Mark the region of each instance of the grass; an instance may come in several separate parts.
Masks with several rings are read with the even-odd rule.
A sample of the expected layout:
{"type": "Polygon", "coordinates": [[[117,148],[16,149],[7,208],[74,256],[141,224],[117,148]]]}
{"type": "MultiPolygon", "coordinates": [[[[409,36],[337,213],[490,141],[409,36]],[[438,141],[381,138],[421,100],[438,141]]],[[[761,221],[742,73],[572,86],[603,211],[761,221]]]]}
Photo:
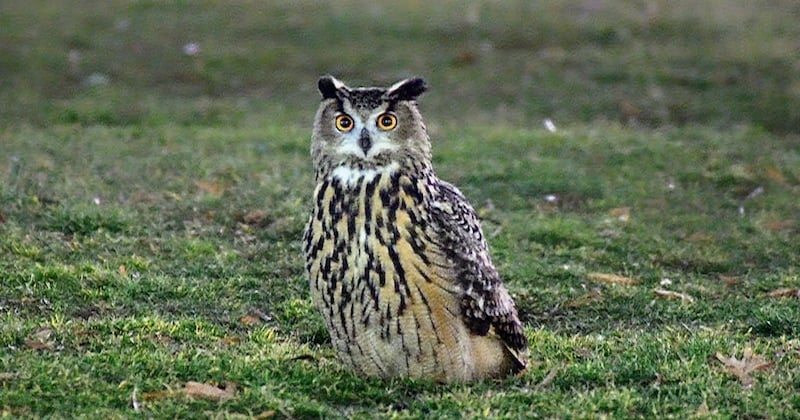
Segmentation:
{"type": "Polygon", "coordinates": [[[790,0],[762,8],[740,2],[609,2],[490,3],[471,6],[454,1],[427,4],[407,0],[391,6],[354,1],[235,3],[222,9],[213,2],[3,2],[0,10],[0,192],[0,413],[5,416],[147,417],[526,417],[710,417],[790,418],[800,416],[800,315],[796,290],[800,289],[800,82],[796,49],[800,9],[790,0]],[[364,379],[340,369],[323,325],[310,303],[299,244],[312,186],[308,141],[317,98],[315,77],[328,71],[354,83],[387,83],[408,75],[426,76],[433,89],[420,100],[433,140],[438,175],[460,186],[482,215],[495,261],[519,307],[531,343],[532,367],[524,375],[497,383],[439,385],[421,381],[364,379]],[[748,348],[767,365],[738,378],[716,356],[742,358],[748,348]],[[217,385],[229,392],[223,400],[187,397],[181,389],[192,381],[217,385]],[[596,272],[637,280],[631,285],[596,282],[596,272]],[[693,300],[664,298],[656,289],[681,293],[693,300]],[[197,56],[181,52],[189,41],[201,46],[197,56]],[[556,122],[555,133],[541,127],[545,117],[556,122]]]}

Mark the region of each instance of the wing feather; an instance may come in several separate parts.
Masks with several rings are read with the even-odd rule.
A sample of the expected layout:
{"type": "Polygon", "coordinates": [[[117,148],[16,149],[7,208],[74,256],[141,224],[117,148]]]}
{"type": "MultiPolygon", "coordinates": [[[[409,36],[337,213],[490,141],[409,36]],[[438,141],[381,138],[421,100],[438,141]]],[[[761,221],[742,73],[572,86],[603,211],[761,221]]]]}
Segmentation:
{"type": "Polygon", "coordinates": [[[527,341],[514,304],[490,258],[487,243],[481,229],[479,220],[472,206],[456,187],[444,181],[439,181],[431,210],[436,231],[443,249],[455,268],[457,278],[464,291],[464,295],[461,306],[467,324],[473,333],[486,336],[493,330],[524,368],[527,341]]]}

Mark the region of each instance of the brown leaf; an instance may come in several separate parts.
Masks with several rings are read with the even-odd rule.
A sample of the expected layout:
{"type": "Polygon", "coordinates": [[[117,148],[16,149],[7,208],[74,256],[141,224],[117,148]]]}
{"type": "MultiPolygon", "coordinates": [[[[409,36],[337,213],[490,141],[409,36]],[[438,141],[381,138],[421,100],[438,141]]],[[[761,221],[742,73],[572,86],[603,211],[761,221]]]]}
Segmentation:
{"type": "Polygon", "coordinates": [[[272,320],[271,316],[266,314],[258,309],[251,309],[248,314],[239,318],[239,322],[246,326],[250,326],[259,324],[263,322],[268,322],[272,320]]]}
{"type": "Polygon", "coordinates": [[[35,350],[49,350],[53,348],[52,344],[39,340],[32,339],[26,338],[24,341],[25,345],[35,350]]]}
{"type": "Polygon", "coordinates": [[[278,413],[274,410],[268,410],[259,414],[254,418],[257,419],[268,419],[273,417],[278,413]]]}
{"type": "Polygon", "coordinates": [[[43,341],[45,341],[51,338],[53,331],[49,328],[45,327],[39,329],[33,334],[32,334],[31,338],[43,341]]]}
{"type": "Polygon", "coordinates": [[[260,318],[256,316],[249,314],[239,318],[239,322],[245,326],[251,326],[259,324],[262,322],[260,318]]]}
{"type": "Polygon", "coordinates": [[[236,345],[241,343],[241,338],[236,336],[227,336],[220,339],[220,343],[224,345],[236,345]]]}
{"type": "Polygon", "coordinates": [[[782,287],[784,288],[778,288],[768,293],[768,296],[774,298],[796,297],[800,297],[800,288],[788,288],[782,287]]]}
{"type": "Polygon", "coordinates": [[[35,350],[49,350],[53,348],[53,344],[48,341],[51,337],[53,332],[52,329],[44,327],[39,329],[31,335],[31,337],[24,340],[25,345],[35,350]]]}
{"type": "Polygon", "coordinates": [[[731,287],[739,285],[741,283],[740,280],[733,276],[731,276],[719,274],[718,278],[726,284],[726,286],[731,287]]]}
{"type": "Polygon", "coordinates": [[[175,340],[171,337],[167,335],[165,335],[160,332],[156,332],[153,336],[152,338],[157,342],[162,344],[167,345],[174,343],[175,340]]]}
{"type": "Polygon", "coordinates": [[[568,308],[575,308],[603,301],[602,293],[598,290],[593,290],[585,294],[574,299],[568,301],[563,305],[568,308]]]}
{"type": "Polygon", "coordinates": [[[609,211],[609,214],[613,217],[622,222],[628,222],[630,219],[631,211],[630,207],[621,207],[617,208],[614,208],[609,211]]]}
{"type": "Polygon", "coordinates": [[[253,226],[259,226],[263,225],[264,221],[266,220],[267,216],[266,212],[262,210],[253,210],[246,213],[241,216],[241,222],[248,225],[253,226]]]}
{"type": "Polygon", "coordinates": [[[693,297],[687,294],[682,293],[668,290],[664,289],[656,289],[652,292],[658,297],[666,299],[674,300],[678,299],[684,302],[688,302],[690,303],[694,301],[693,297]]]}
{"type": "Polygon", "coordinates": [[[230,382],[226,383],[224,388],[220,388],[216,386],[204,383],[189,381],[185,385],[182,391],[188,396],[194,398],[198,398],[213,401],[225,401],[235,397],[236,389],[236,385],[230,382]]]}
{"type": "Polygon", "coordinates": [[[18,374],[13,372],[0,372],[0,382],[2,382],[14,379],[18,376],[18,374]]]}
{"type": "Polygon", "coordinates": [[[773,366],[775,362],[768,361],[761,356],[753,353],[752,348],[746,347],[744,351],[742,359],[737,359],[733,356],[728,357],[724,356],[720,353],[716,353],[716,357],[724,366],[727,371],[737,377],[743,386],[747,388],[751,387],[753,383],[753,379],[749,374],[753,372],[767,369],[773,366]]]}
{"type": "Polygon", "coordinates": [[[764,223],[764,225],[770,232],[777,233],[790,230],[794,227],[795,221],[787,218],[786,220],[769,220],[764,223]]]}
{"type": "Polygon", "coordinates": [[[783,185],[787,185],[787,179],[779,169],[772,165],[768,165],[764,168],[765,170],[765,174],[768,178],[777,183],[783,185]]]}
{"type": "Polygon", "coordinates": [[[624,285],[626,286],[639,284],[639,280],[634,278],[622,276],[614,274],[610,274],[594,272],[587,274],[587,278],[593,281],[610,284],[624,285]]]}
{"type": "Polygon", "coordinates": [[[195,181],[195,185],[202,191],[210,195],[217,197],[221,196],[224,192],[226,188],[222,183],[210,181],[195,181]]]}
{"type": "Polygon", "coordinates": [[[125,265],[123,264],[121,264],[118,268],[118,273],[122,276],[127,276],[127,270],[125,265]]]}
{"type": "Polygon", "coordinates": [[[6,219],[3,213],[1,211],[0,214],[0,224],[1,224],[5,223],[6,219]]]}

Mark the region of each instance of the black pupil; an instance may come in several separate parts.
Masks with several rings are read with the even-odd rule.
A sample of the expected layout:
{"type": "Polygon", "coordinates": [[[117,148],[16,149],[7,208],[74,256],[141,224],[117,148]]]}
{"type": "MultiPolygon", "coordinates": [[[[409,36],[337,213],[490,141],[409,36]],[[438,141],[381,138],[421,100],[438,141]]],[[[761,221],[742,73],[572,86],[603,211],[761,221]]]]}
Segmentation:
{"type": "Polygon", "coordinates": [[[345,117],[340,120],[340,125],[345,128],[349,127],[351,123],[350,119],[345,117]]]}
{"type": "Polygon", "coordinates": [[[388,126],[392,125],[392,121],[391,117],[385,116],[382,120],[382,125],[384,126],[388,126]]]}

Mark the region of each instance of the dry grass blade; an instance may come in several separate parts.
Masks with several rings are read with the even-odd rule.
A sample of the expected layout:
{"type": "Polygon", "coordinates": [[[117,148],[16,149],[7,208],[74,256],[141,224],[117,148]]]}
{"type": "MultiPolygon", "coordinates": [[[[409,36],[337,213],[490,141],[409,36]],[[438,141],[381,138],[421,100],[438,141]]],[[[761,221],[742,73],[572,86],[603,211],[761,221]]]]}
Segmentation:
{"type": "Polygon", "coordinates": [[[535,387],[535,389],[542,389],[548,386],[553,382],[557,375],[560,369],[558,366],[553,366],[547,374],[535,387]]]}
{"type": "Polygon", "coordinates": [[[131,401],[132,407],[137,414],[141,411],[141,407],[136,395],[138,389],[134,388],[131,395],[131,401]]]}
{"type": "Polygon", "coordinates": [[[600,273],[595,272],[587,274],[587,278],[593,281],[602,283],[611,284],[624,285],[626,286],[639,284],[639,280],[634,278],[614,274],[600,273]]]}
{"type": "Polygon", "coordinates": [[[661,298],[673,300],[680,300],[684,302],[690,302],[688,303],[694,302],[694,298],[687,294],[669,290],[663,289],[655,289],[653,292],[656,296],[661,298]]]}

